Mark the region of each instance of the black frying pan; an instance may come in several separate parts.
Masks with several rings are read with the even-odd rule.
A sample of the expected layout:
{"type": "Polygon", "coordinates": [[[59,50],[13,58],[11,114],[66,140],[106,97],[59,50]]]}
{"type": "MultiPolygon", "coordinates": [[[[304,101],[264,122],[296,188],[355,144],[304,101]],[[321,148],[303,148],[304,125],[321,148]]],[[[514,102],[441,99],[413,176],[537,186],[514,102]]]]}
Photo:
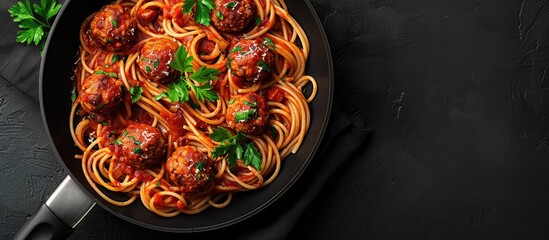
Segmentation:
{"type": "MultiPolygon", "coordinates": [[[[69,114],[71,107],[71,91],[73,87],[71,80],[79,41],[78,34],[80,26],[84,19],[110,1],[88,0],[83,1],[67,0],[54,23],[46,44],[45,54],[42,60],[40,76],[40,100],[42,116],[55,153],[61,163],[68,169],[70,174],[36,215],[25,226],[15,238],[24,238],[28,235],[66,236],[90,208],[96,203],[116,216],[138,225],[160,231],[179,232],[205,231],[225,227],[243,220],[257,213],[272,203],[288,190],[306,168],[320,143],[329,117],[332,102],[333,82],[332,62],[328,43],[321,24],[309,2],[305,0],[287,1],[290,12],[303,27],[309,38],[311,46],[311,52],[307,66],[307,74],[314,76],[318,83],[318,95],[310,105],[312,119],[310,129],[299,151],[285,159],[279,175],[271,184],[259,190],[236,194],[229,206],[221,209],[210,208],[196,215],[188,215],[182,214],[173,218],[163,218],[149,211],[138,201],[127,207],[117,207],[106,202],[90,187],[83,174],[80,161],[74,159],[74,155],[79,153],[73,142],[69,130],[69,114]]],[[[111,193],[110,197],[117,198],[116,193],[111,193]]]]}

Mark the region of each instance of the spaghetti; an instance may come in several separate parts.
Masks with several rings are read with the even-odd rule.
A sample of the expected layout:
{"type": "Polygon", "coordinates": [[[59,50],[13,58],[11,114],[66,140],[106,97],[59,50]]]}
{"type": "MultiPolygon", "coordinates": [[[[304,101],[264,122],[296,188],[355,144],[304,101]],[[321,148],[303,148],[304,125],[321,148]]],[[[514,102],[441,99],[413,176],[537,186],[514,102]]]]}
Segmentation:
{"type": "Polygon", "coordinates": [[[75,76],[75,97],[70,116],[70,129],[75,145],[83,152],[75,158],[80,159],[85,176],[92,188],[109,203],[124,207],[139,199],[147,209],[161,216],[172,217],[181,213],[190,214],[198,213],[209,207],[220,208],[227,206],[236,192],[258,189],[275,180],[281,168],[282,159],[298,150],[309,128],[310,116],[308,104],[315,98],[317,85],[313,77],[305,75],[305,65],[309,52],[309,43],[304,31],[289,13],[284,0],[213,0],[210,6],[193,6],[194,1],[168,0],[119,0],[106,6],[86,19],[80,30],[80,49],[75,76]],[[126,199],[113,198],[110,192],[125,192],[126,199]],[[303,93],[306,86],[311,86],[308,96],[303,93]]]}

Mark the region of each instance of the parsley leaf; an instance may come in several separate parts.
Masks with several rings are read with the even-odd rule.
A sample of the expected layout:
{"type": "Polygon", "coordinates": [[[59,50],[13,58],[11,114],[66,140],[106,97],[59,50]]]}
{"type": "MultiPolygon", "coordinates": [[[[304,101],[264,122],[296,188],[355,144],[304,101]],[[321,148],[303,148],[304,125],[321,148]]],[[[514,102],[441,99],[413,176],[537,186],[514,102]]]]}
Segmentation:
{"type": "Polygon", "coordinates": [[[131,95],[131,100],[133,104],[141,99],[143,90],[142,90],[141,86],[132,86],[129,90],[129,91],[131,95]]]}
{"type": "Polygon", "coordinates": [[[235,1],[233,1],[231,2],[230,2],[224,5],[226,6],[224,7],[231,8],[233,11],[237,4],[235,1]]]}
{"type": "Polygon", "coordinates": [[[115,78],[119,78],[118,77],[117,73],[110,72],[106,72],[102,70],[97,70],[99,71],[94,72],[94,74],[106,75],[107,76],[115,78]]]}
{"type": "Polygon", "coordinates": [[[183,7],[183,12],[186,13],[190,13],[194,5],[195,7],[196,5],[195,16],[195,21],[203,25],[208,26],[210,25],[210,13],[215,7],[213,0],[185,0],[183,7]]]}
{"type": "Polygon", "coordinates": [[[257,118],[258,114],[256,109],[252,108],[251,109],[240,111],[235,112],[234,115],[234,121],[237,122],[244,122],[251,119],[256,118],[257,118]]]}
{"type": "Polygon", "coordinates": [[[212,68],[207,68],[204,66],[203,66],[200,68],[190,76],[190,78],[196,81],[201,83],[205,83],[211,80],[215,80],[219,79],[214,75],[219,75],[220,73],[221,72],[216,69],[212,68]]]}
{"type": "Polygon", "coordinates": [[[16,42],[21,43],[40,45],[42,49],[45,42],[43,37],[51,27],[49,20],[58,13],[62,5],[61,4],[57,4],[55,0],[41,0],[40,5],[36,4],[31,5],[29,0],[24,0],[24,2],[19,2],[11,7],[8,11],[15,22],[20,24],[18,26],[20,29],[17,34],[16,42]]]}
{"type": "MultiPolygon", "coordinates": [[[[155,99],[158,100],[164,97],[168,97],[171,102],[179,102],[183,103],[189,100],[189,95],[188,91],[192,89],[195,93],[198,100],[202,102],[206,99],[210,101],[215,101],[219,99],[217,93],[213,90],[213,86],[209,82],[209,81],[218,79],[217,75],[221,73],[219,70],[203,66],[189,76],[188,80],[183,74],[178,80],[169,84],[167,92],[156,96],[155,99]],[[190,80],[191,79],[204,84],[198,86],[191,82],[190,80]]],[[[170,63],[170,67],[179,71],[182,73],[193,71],[192,65],[193,57],[189,55],[184,45],[181,45],[175,55],[174,59],[170,63]]]]}
{"type": "Polygon", "coordinates": [[[241,46],[237,46],[232,50],[229,52],[232,53],[237,52],[243,49],[242,48],[241,46]]]}
{"type": "Polygon", "coordinates": [[[169,64],[170,67],[183,73],[186,72],[190,72],[193,70],[191,64],[193,60],[193,57],[189,55],[185,46],[183,45],[178,48],[178,49],[173,59],[169,64]]]}
{"type": "Polygon", "coordinates": [[[265,70],[263,71],[269,72],[271,71],[270,67],[266,63],[262,61],[258,61],[258,65],[260,69],[261,70],[265,70]]]}
{"type": "Polygon", "coordinates": [[[204,169],[203,162],[195,162],[195,166],[198,171],[203,171],[204,169]]]}
{"type": "Polygon", "coordinates": [[[263,44],[265,46],[272,47],[274,50],[275,46],[275,45],[272,39],[270,38],[265,38],[263,44]]]}
{"type": "Polygon", "coordinates": [[[214,101],[218,100],[219,98],[215,91],[212,91],[212,86],[208,84],[200,86],[191,85],[195,93],[198,100],[202,102],[204,102],[204,99],[206,99],[213,102],[214,101]]]}
{"type": "Polygon", "coordinates": [[[179,80],[175,82],[170,83],[168,86],[168,90],[166,93],[167,97],[169,98],[171,102],[176,102],[178,101],[183,103],[187,101],[189,98],[188,90],[189,91],[188,83],[181,78],[179,78],[179,80]]]}
{"type": "Polygon", "coordinates": [[[218,9],[216,12],[216,16],[219,20],[223,21],[221,20],[224,20],[224,16],[222,14],[218,9]]]}
{"type": "Polygon", "coordinates": [[[247,144],[246,143],[246,148],[244,154],[244,163],[247,165],[251,165],[258,170],[261,170],[261,166],[262,160],[258,150],[255,145],[251,142],[247,144]]]}
{"type": "Polygon", "coordinates": [[[240,132],[233,136],[228,130],[222,127],[217,127],[219,128],[214,129],[210,135],[210,138],[215,141],[221,143],[217,146],[216,146],[212,152],[212,156],[214,159],[220,157],[226,156],[226,159],[230,167],[236,166],[236,159],[242,159],[246,165],[252,165],[255,169],[261,170],[261,166],[262,160],[261,156],[256,146],[251,142],[246,144],[242,142],[245,140],[245,136],[240,132]]]}

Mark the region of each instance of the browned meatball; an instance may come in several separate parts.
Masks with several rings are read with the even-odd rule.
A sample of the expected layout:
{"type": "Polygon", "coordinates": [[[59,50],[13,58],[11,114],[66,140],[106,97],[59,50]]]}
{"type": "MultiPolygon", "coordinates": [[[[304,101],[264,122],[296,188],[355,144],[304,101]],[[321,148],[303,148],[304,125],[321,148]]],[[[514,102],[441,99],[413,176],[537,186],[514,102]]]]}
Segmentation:
{"type": "Polygon", "coordinates": [[[232,72],[236,75],[244,78],[245,80],[253,82],[260,81],[267,78],[270,74],[273,60],[273,54],[269,48],[265,46],[264,41],[259,39],[249,40],[242,39],[235,43],[229,48],[230,50],[228,55],[232,72]]]}
{"type": "Polygon", "coordinates": [[[166,147],[166,142],[160,131],[156,128],[146,124],[138,123],[133,123],[126,128],[117,140],[116,148],[121,161],[140,169],[151,167],[158,163],[160,158],[161,158],[165,155],[166,147]]]}
{"type": "Polygon", "coordinates": [[[136,29],[135,22],[131,17],[128,9],[120,4],[105,5],[101,10],[96,13],[90,24],[91,36],[104,50],[111,51],[123,51],[131,48],[136,38],[136,29]]]}
{"type": "Polygon", "coordinates": [[[227,109],[226,118],[226,122],[229,127],[235,130],[248,134],[255,135],[260,133],[264,130],[269,118],[267,100],[261,95],[254,93],[243,94],[235,95],[233,99],[231,99],[227,109]]]}
{"type": "Polygon", "coordinates": [[[170,81],[179,76],[179,72],[169,67],[169,63],[173,60],[179,46],[175,41],[170,40],[163,38],[152,38],[144,44],[140,52],[140,57],[138,63],[139,68],[146,77],[152,81],[159,82],[161,83],[170,81]]]}
{"type": "Polygon", "coordinates": [[[97,113],[102,114],[109,113],[116,109],[122,101],[123,92],[122,87],[123,83],[118,78],[118,74],[114,69],[103,67],[98,67],[95,72],[84,79],[79,91],[81,104],[82,108],[89,113],[97,113]]]}
{"type": "Polygon", "coordinates": [[[220,31],[227,32],[238,32],[246,29],[256,14],[256,8],[255,4],[253,0],[213,0],[216,7],[211,13],[211,21],[213,26],[220,31]]]}
{"type": "Polygon", "coordinates": [[[212,184],[212,176],[213,174],[212,161],[209,157],[192,146],[181,146],[173,153],[166,163],[166,170],[171,181],[182,188],[184,192],[200,192],[208,189],[209,185],[212,184]]]}

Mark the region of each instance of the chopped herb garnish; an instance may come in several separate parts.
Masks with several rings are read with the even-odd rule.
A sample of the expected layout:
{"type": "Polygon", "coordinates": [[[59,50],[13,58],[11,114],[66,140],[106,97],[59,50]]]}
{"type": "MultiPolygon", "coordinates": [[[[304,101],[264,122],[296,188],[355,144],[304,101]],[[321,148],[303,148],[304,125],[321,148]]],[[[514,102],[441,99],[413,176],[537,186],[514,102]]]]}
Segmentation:
{"type": "Polygon", "coordinates": [[[240,55],[244,55],[248,52],[245,51],[242,51],[241,50],[240,55]]]}
{"type": "Polygon", "coordinates": [[[231,2],[230,2],[226,4],[225,3],[225,7],[229,8],[233,10],[234,10],[235,6],[236,8],[237,2],[233,1],[231,2]]]}
{"type": "Polygon", "coordinates": [[[255,26],[259,26],[260,25],[262,21],[260,17],[258,17],[257,19],[256,17],[255,26]]]}
{"type": "Polygon", "coordinates": [[[160,187],[161,185],[161,181],[157,181],[156,184],[157,187],[160,187]]]}
{"type": "Polygon", "coordinates": [[[104,75],[115,78],[119,78],[118,77],[117,73],[110,72],[106,72],[103,70],[99,70],[93,73],[95,74],[104,75]]]}
{"type": "Polygon", "coordinates": [[[135,145],[140,145],[143,143],[141,142],[136,140],[135,137],[131,136],[126,136],[133,141],[135,145]]]}
{"type": "Polygon", "coordinates": [[[248,106],[255,107],[257,107],[257,102],[254,102],[244,101],[244,104],[248,106]]]}
{"type": "Polygon", "coordinates": [[[74,103],[77,97],[77,93],[76,88],[73,87],[72,91],[71,92],[71,102],[74,103]]]}
{"type": "Polygon", "coordinates": [[[137,147],[133,149],[133,153],[136,154],[141,154],[143,152],[141,147],[137,147]]]}
{"type": "Polygon", "coordinates": [[[195,162],[195,166],[197,170],[202,171],[204,170],[203,162],[195,162]]]}
{"type": "Polygon", "coordinates": [[[117,22],[114,18],[113,20],[112,18],[111,23],[114,28],[117,28],[118,27],[117,22]]]}
{"type": "Polygon", "coordinates": [[[251,109],[240,111],[238,111],[234,113],[234,121],[237,122],[243,122],[258,117],[258,114],[256,109],[253,108],[251,109]]]}
{"type": "Polygon", "coordinates": [[[258,61],[258,65],[262,71],[263,69],[264,71],[269,72],[271,71],[269,67],[266,63],[262,61],[258,61]]]}
{"type": "Polygon", "coordinates": [[[232,53],[237,52],[243,49],[242,48],[241,46],[237,46],[232,50],[229,52],[232,53]]]}
{"type": "Polygon", "coordinates": [[[167,97],[167,94],[165,93],[161,93],[163,94],[160,94],[156,96],[153,97],[154,100],[158,101],[164,97],[167,97]]]}
{"type": "Polygon", "coordinates": [[[233,104],[235,100],[235,98],[233,98],[229,100],[228,103],[229,104],[233,104]]]}
{"type": "Polygon", "coordinates": [[[116,54],[114,54],[111,59],[111,63],[114,63],[118,61],[119,60],[119,56],[116,54]]]}
{"type": "Polygon", "coordinates": [[[142,90],[141,86],[133,86],[131,87],[130,87],[129,91],[131,95],[131,99],[132,103],[135,103],[141,99],[143,90],[142,90]]]}
{"type": "Polygon", "coordinates": [[[273,40],[270,38],[265,38],[264,42],[263,43],[264,46],[266,46],[270,47],[274,49],[275,47],[273,40]]]}
{"type": "Polygon", "coordinates": [[[105,126],[109,126],[109,122],[107,121],[102,121],[98,122],[98,124],[105,125],[105,126]]]}
{"type": "Polygon", "coordinates": [[[145,62],[149,63],[153,62],[153,60],[149,58],[148,58],[143,57],[139,59],[142,61],[146,61],[145,62]]]}
{"type": "Polygon", "coordinates": [[[155,69],[158,68],[160,61],[158,59],[154,62],[153,66],[155,69]]]}
{"type": "Polygon", "coordinates": [[[114,144],[121,145],[122,143],[122,141],[121,140],[117,138],[118,139],[112,140],[114,141],[110,143],[112,144],[114,144]]]}
{"type": "Polygon", "coordinates": [[[127,136],[128,132],[128,130],[125,130],[122,135],[122,137],[123,137],[127,136]]]}
{"type": "Polygon", "coordinates": [[[146,72],[149,72],[153,70],[151,69],[150,66],[147,65],[145,68],[146,70],[146,72]]]}
{"type": "Polygon", "coordinates": [[[89,117],[92,121],[93,120],[95,119],[95,115],[94,114],[90,114],[89,117]]]}
{"type": "Polygon", "coordinates": [[[228,55],[227,57],[226,68],[228,69],[232,68],[231,67],[232,57],[231,59],[228,55]]]}
{"type": "Polygon", "coordinates": [[[251,142],[247,144],[242,142],[247,138],[240,132],[233,136],[228,130],[222,127],[218,127],[210,134],[210,138],[215,141],[221,143],[217,146],[216,146],[212,152],[212,158],[225,157],[230,167],[236,166],[236,159],[242,159],[246,165],[253,165],[256,169],[261,170],[261,166],[262,158],[254,144],[251,142]]]}
{"type": "Polygon", "coordinates": [[[216,17],[220,20],[224,20],[224,16],[222,14],[219,10],[216,10],[216,17]]]}
{"type": "Polygon", "coordinates": [[[99,105],[98,104],[97,108],[101,108],[100,109],[104,107],[106,104],[104,103],[99,105]]]}

